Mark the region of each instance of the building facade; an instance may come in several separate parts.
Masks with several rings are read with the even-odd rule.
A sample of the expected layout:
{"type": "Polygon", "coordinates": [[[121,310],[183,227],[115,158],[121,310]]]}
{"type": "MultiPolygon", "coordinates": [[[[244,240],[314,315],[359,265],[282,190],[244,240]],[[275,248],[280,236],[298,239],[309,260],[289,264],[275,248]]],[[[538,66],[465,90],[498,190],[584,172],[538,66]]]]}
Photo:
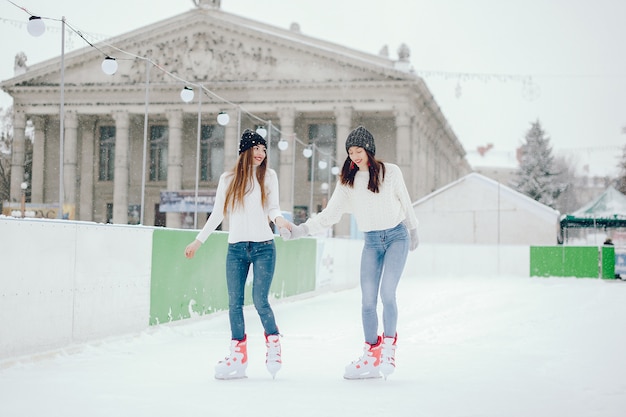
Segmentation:
{"type": "MultiPolygon", "coordinates": [[[[28,181],[28,204],[64,204],[64,216],[80,220],[121,224],[138,223],[179,228],[202,227],[211,207],[198,214],[195,196],[211,197],[221,173],[236,164],[239,134],[246,128],[264,127],[268,131],[270,164],[279,174],[281,209],[293,212],[298,222],[323,208],[336,183],[333,167],[341,166],[346,157],[345,139],[354,126],[363,125],[375,135],[378,158],[401,166],[410,195],[414,200],[470,172],[464,151],[423,80],[411,70],[408,47],[399,47],[397,59],[364,53],[302,34],[295,24],[287,30],[221,11],[218,1],[197,1],[195,9],[105,41],[94,48],[89,46],[24,69],[0,85],[14,100],[14,137],[11,167],[11,201],[20,201],[24,179],[28,181]],[[185,200],[191,193],[196,210],[190,214],[189,207],[163,212],[164,200],[172,196],[185,200]],[[117,61],[118,69],[112,76],[101,71],[103,52],[117,61]],[[181,90],[188,86],[195,92],[191,102],[181,100],[181,90]],[[223,125],[216,120],[219,113],[227,113],[230,121],[223,125]],[[32,173],[26,170],[27,152],[32,152],[32,173]],[[26,128],[33,125],[32,150],[26,128]],[[305,149],[312,151],[308,159],[302,154],[305,149]]],[[[335,230],[336,236],[348,236],[350,226],[344,220],[335,230]]]]}

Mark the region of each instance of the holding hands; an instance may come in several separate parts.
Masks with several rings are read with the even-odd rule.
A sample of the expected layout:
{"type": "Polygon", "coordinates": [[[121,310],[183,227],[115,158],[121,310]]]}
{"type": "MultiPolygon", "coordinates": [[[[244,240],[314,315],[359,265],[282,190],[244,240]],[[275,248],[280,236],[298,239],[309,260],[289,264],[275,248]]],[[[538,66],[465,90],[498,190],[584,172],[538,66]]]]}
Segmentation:
{"type": "Polygon", "coordinates": [[[309,233],[308,227],[304,224],[296,225],[292,223],[288,222],[286,227],[280,227],[280,233],[281,237],[285,240],[293,240],[301,238],[307,236],[309,233]]]}

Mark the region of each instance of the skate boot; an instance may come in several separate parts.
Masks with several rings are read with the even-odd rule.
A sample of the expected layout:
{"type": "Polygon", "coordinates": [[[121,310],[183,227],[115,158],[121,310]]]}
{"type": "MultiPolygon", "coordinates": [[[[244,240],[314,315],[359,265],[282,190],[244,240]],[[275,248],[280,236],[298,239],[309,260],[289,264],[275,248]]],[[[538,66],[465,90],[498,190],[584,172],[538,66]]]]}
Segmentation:
{"type": "Polygon", "coordinates": [[[274,379],[276,374],[279,371],[282,365],[281,350],[280,340],[279,339],[280,335],[266,335],[266,345],[267,349],[266,358],[266,366],[268,370],[271,374],[274,379]]]}
{"type": "Polygon", "coordinates": [[[388,337],[383,334],[383,340],[382,344],[381,355],[380,370],[383,375],[385,379],[395,370],[395,356],[397,336],[393,337],[388,337]]]}
{"type": "Polygon", "coordinates": [[[224,380],[229,379],[235,379],[246,378],[246,369],[248,364],[247,349],[247,336],[244,336],[244,340],[231,340],[230,350],[230,354],[222,360],[218,362],[215,368],[215,378],[224,380]]]}
{"type": "Polygon", "coordinates": [[[380,378],[379,366],[381,357],[381,337],[379,336],[376,344],[372,345],[366,342],[364,346],[364,353],[359,359],[346,366],[344,376],[345,379],[363,379],[380,378]]]}

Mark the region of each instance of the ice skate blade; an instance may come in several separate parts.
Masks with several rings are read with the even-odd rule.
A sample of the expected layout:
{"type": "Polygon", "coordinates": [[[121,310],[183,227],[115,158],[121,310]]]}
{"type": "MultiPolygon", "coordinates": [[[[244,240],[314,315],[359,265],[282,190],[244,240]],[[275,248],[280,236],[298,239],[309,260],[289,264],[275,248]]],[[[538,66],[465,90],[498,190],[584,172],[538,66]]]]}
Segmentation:
{"type": "Polygon", "coordinates": [[[245,379],[249,378],[245,375],[241,376],[221,376],[215,375],[215,379],[220,380],[234,380],[245,379]]]}
{"type": "Polygon", "coordinates": [[[276,367],[276,365],[269,365],[269,364],[266,366],[268,371],[272,376],[272,379],[275,379],[276,375],[281,368],[281,366],[279,363],[276,367]]]}
{"type": "Polygon", "coordinates": [[[248,377],[243,373],[234,373],[230,374],[215,374],[215,379],[220,380],[230,380],[245,379],[248,377]]]}
{"type": "Polygon", "coordinates": [[[364,374],[362,375],[344,375],[344,379],[349,380],[358,380],[375,379],[379,379],[383,377],[379,374],[364,374]]]}

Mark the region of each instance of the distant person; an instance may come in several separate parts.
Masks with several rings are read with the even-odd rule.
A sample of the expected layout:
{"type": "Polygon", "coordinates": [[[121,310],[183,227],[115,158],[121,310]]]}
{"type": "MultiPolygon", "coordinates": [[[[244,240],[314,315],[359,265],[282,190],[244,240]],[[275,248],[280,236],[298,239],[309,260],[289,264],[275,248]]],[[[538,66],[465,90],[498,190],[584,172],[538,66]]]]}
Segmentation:
{"type": "Polygon", "coordinates": [[[344,379],[378,378],[381,372],[386,379],[395,369],[398,312],[396,300],[396,290],[405,265],[409,249],[413,250],[418,246],[417,221],[400,168],[396,165],[375,159],[376,148],[373,135],[360,125],[348,135],[345,146],[348,155],[345,161],[336,187],[325,209],[316,216],[297,226],[290,223],[288,228],[280,229],[284,239],[296,239],[328,229],[339,221],[344,213],[351,213],[355,216],[358,227],[364,234],[364,246],[361,259],[360,276],[362,299],[362,322],[365,342],[363,355],[345,368],[344,379]],[[377,303],[379,294],[383,305],[383,335],[378,334],[377,303]]]}
{"type": "Polygon", "coordinates": [[[185,256],[191,260],[200,246],[228,215],[229,221],[228,250],[226,260],[226,274],[229,302],[229,316],[231,332],[230,354],[223,360],[219,361],[215,368],[215,378],[222,379],[245,378],[248,363],[247,346],[243,309],[244,301],[244,289],[250,265],[252,265],[254,276],[252,294],[253,302],[265,331],[266,352],[266,367],[274,378],[282,364],[279,332],[268,297],[275,269],[276,252],[273,233],[269,225],[269,218],[279,227],[286,227],[290,224],[282,217],[279,205],[279,189],[277,175],[275,171],[267,167],[266,142],[259,134],[247,129],[242,135],[239,146],[239,157],[233,170],[222,174],[219,180],[214,205],[214,209],[203,228],[185,250],[185,256]]]}
{"type": "Polygon", "coordinates": [[[606,238],[606,239],[603,244],[606,245],[614,245],[612,239],[610,238],[606,238]]]}

